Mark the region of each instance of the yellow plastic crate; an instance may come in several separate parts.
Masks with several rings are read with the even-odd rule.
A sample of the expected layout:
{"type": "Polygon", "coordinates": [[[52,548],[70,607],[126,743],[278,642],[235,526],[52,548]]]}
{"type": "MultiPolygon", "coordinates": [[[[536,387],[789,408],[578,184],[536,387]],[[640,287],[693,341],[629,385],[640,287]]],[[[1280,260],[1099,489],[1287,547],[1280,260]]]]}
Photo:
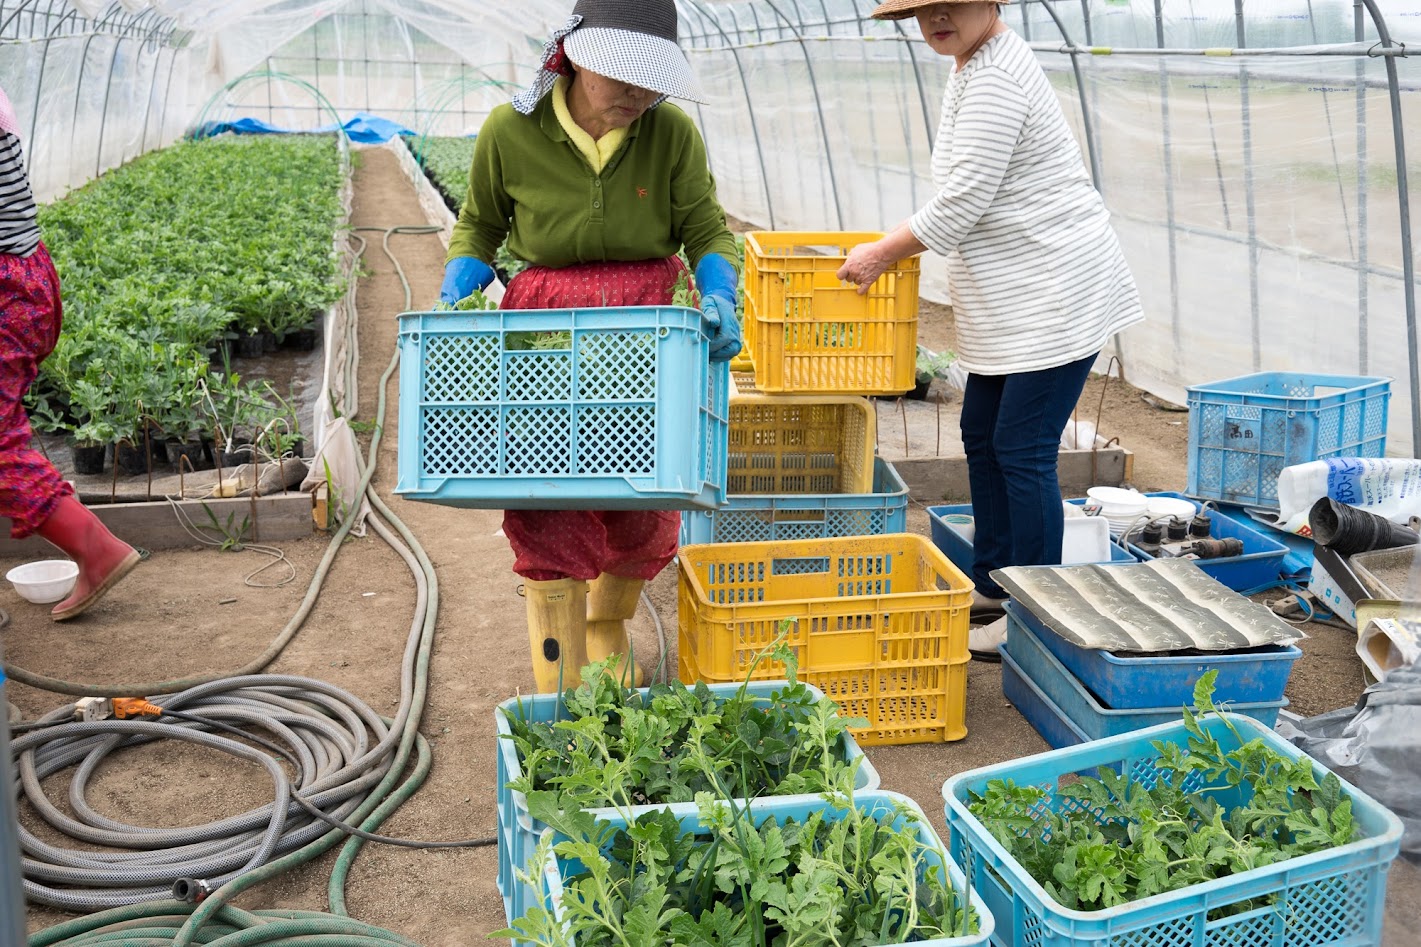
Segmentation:
{"type": "Polygon", "coordinates": [[[876,395],[898,395],[915,387],[919,280],[919,260],[915,257],[896,263],[862,295],[835,275],[853,246],[882,238],[881,232],[762,232],[747,233],[745,241],[745,334],[759,390],[770,393],[814,393],[876,395]]]}
{"type": "MultiPolygon", "coordinates": [[[[862,537],[686,546],[678,554],[679,676],[684,683],[744,681],[756,654],[776,638],[782,623],[789,622],[788,644],[795,650],[801,678],[838,702],[844,714],[866,718],[870,726],[853,734],[861,744],[874,745],[953,741],[964,738],[968,624],[972,583],[926,538],[913,533],[862,537]]],[[[754,670],[753,680],[783,677],[782,663],[765,660],[754,670]]]]}
{"type": "Polygon", "coordinates": [[[873,404],[865,398],[846,396],[799,397],[737,392],[730,398],[727,464],[729,494],[863,494],[873,492],[874,457],[876,445],[876,426],[873,404]]]}

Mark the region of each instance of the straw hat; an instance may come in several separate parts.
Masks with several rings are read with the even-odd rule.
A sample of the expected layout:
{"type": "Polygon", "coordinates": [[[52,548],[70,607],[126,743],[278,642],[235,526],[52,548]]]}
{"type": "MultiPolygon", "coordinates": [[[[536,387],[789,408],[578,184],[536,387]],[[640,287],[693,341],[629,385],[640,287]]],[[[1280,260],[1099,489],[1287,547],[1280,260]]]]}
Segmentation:
{"type": "MultiPolygon", "coordinates": [[[[914,16],[919,8],[936,5],[938,3],[959,3],[982,2],[984,0],[887,0],[873,10],[871,16],[876,19],[887,20],[905,19],[914,16]]],[[[1012,2],[1010,0],[995,0],[999,5],[1012,2]]]]}

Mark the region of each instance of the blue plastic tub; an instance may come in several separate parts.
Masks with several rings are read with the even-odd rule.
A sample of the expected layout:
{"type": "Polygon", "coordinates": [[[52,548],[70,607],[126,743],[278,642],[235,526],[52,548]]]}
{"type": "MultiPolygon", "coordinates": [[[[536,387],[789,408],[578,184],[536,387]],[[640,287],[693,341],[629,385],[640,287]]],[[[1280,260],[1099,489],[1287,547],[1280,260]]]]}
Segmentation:
{"type": "MultiPolygon", "coordinates": [[[[1251,594],[1283,585],[1284,560],[1288,553],[1287,546],[1233,519],[1210,510],[1206,513],[1211,523],[1210,538],[1239,538],[1243,544],[1243,554],[1236,556],[1194,560],[1201,570],[1235,591],[1251,594]]],[[[1155,558],[1131,542],[1124,542],[1125,547],[1133,557],[1142,562],[1155,558]]],[[[1173,493],[1155,493],[1148,496],[1181,496],[1173,493]]]]}
{"type": "MultiPolygon", "coordinates": [[[[911,798],[897,793],[875,790],[854,793],[854,806],[880,818],[895,813],[895,805],[902,805],[916,822],[915,830],[922,847],[922,878],[930,867],[937,867],[946,881],[961,895],[965,890],[978,917],[978,929],[975,934],[915,941],[912,947],[973,947],[987,944],[993,937],[996,922],[977,892],[969,891],[963,871],[947,856],[947,850],[926,816],[911,798]]],[[[757,826],[770,819],[803,821],[815,812],[822,812],[826,822],[838,821],[843,810],[821,797],[796,796],[792,797],[764,797],[748,803],[749,814],[757,826]]],[[[543,874],[545,904],[560,916],[563,893],[563,878],[580,871],[579,862],[553,857],[543,874]]],[[[683,832],[695,832],[702,826],[698,814],[693,807],[680,815],[683,832]]],[[[619,827],[625,827],[628,819],[612,810],[595,810],[599,819],[619,827]]],[[[900,814],[894,823],[901,827],[908,819],[900,814]]],[[[884,947],[903,947],[898,944],[885,944],[884,947]]]]}
{"type": "MultiPolygon", "coordinates": [[[[973,564],[973,543],[960,531],[952,520],[954,516],[972,516],[972,506],[968,504],[930,506],[926,509],[930,518],[931,538],[934,544],[956,565],[967,575],[971,575],[973,564]]],[[[1106,562],[1127,563],[1138,561],[1129,552],[1112,541],[1110,545],[1110,559],[1106,562]]]]}
{"type": "Polygon", "coordinates": [[[676,306],[590,309],[404,313],[399,317],[400,387],[397,493],[406,498],[462,507],[509,509],[686,509],[719,507],[726,492],[729,372],[727,362],[708,363],[709,342],[700,311],[676,306]],[[544,344],[551,337],[559,347],[532,349],[530,339],[544,344]]]}
{"type": "Polygon", "coordinates": [[[1010,653],[1010,647],[1005,645],[998,649],[1001,656],[1002,689],[1005,697],[1052,748],[1063,748],[1090,741],[1090,737],[1061,711],[1056,705],[1022,670],[1010,653]]]}
{"type": "MultiPolygon", "coordinates": [[[[523,715],[524,719],[540,722],[553,721],[563,708],[561,694],[541,694],[505,700],[495,710],[497,740],[496,761],[497,808],[499,825],[497,885],[504,901],[508,921],[523,914],[534,892],[525,885],[517,882],[513,867],[526,867],[533,855],[540,835],[547,827],[545,823],[532,819],[528,812],[525,794],[507,788],[510,781],[523,775],[516,747],[510,738],[508,715],[523,715]]],[[[880,784],[880,776],[851,735],[845,733],[843,747],[846,759],[861,759],[855,784],[856,790],[876,790],[880,784]]],[[[751,682],[746,688],[749,695],[768,701],[771,695],[787,686],[787,681],[751,682]]],[[[635,806],[628,810],[635,814],[649,809],[668,808],[678,813],[696,813],[695,802],[635,806]]],[[[709,684],[709,690],[720,700],[728,699],[739,690],[741,684],[709,684]]],[[[817,699],[825,696],[817,687],[806,685],[817,699]]],[[[639,691],[645,696],[649,689],[644,688],[639,691]]]]}
{"type": "Polygon", "coordinates": [[[873,492],[866,494],[820,494],[728,495],[725,506],[713,511],[697,510],[682,514],[680,545],[832,538],[907,532],[908,489],[892,465],[881,458],[874,458],[873,492]]]}
{"type": "Polygon", "coordinates": [[[1189,420],[1187,494],[1247,506],[1278,508],[1277,477],[1285,467],[1331,457],[1384,457],[1391,381],[1386,377],[1277,372],[1266,372],[1190,387],[1187,392],[1189,420]]]}
{"type": "MultiPolygon", "coordinates": [[[[1038,637],[1021,622],[1019,609],[1015,614],[1009,613],[1006,647],[1021,673],[1046,695],[1056,707],[1090,739],[1095,740],[1168,722],[1180,718],[1183,706],[1192,705],[1192,697],[1172,704],[1163,700],[1148,708],[1115,709],[1106,707],[1043,645],[1038,637]]],[[[1288,704],[1286,697],[1272,701],[1236,702],[1229,707],[1231,711],[1258,719],[1267,726],[1272,727],[1280,709],[1288,704]]]]}
{"type": "Polygon", "coordinates": [[[1132,709],[1191,704],[1194,685],[1206,671],[1217,670],[1214,695],[1216,703],[1282,701],[1293,664],[1303,653],[1293,645],[1270,645],[1242,652],[1222,652],[1187,655],[1117,655],[1107,650],[1082,648],[1050,629],[1039,617],[1018,602],[1011,601],[1005,604],[1006,612],[1034,634],[1039,642],[1107,709],[1132,709]]]}
{"type": "MultiPolygon", "coordinates": [[[[1055,793],[1077,773],[1093,774],[1102,767],[1114,768],[1148,784],[1158,779],[1156,742],[1186,747],[1191,736],[1181,720],[1176,722],[966,772],[947,780],[943,788],[952,855],[996,919],[993,943],[1006,947],[1220,947],[1358,947],[1381,944],[1387,868],[1399,852],[1402,824],[1390,811],[1344,781],[1343,792],[1350,800],[1360,839],[1341,846],[1099,911],[1073,911],[1060,905],[1005,850],[968,808],[972,793],[983,793],[990,780],[1013,780],[1016,784],[1039,786],[1049,794],[1045,804],[1057,809],[1068,801],[1055,793]],[[1254,899],[1262,906],[1235,912],[1230,907],[1254,899]]],[[[1307,758],[1301,751],[1252,718],[1229,714],[1205,718],[1200,725],[1229,751],[1244,741],[1259,740],[1291,760],[1307,758]]],[[[1224,778],[1211,782],[1201,773],[1198,788],[1223,787],[1224,778]]],[[[1313,760],[1313,774],[1320,783],[1328,771],[1313,760]]]]}

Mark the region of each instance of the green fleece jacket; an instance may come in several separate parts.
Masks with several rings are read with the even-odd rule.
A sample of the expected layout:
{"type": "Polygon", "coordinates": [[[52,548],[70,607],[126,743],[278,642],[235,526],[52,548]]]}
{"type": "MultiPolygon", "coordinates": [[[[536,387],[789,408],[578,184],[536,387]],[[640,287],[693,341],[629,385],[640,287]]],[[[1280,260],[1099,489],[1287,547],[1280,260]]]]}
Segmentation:
{"type": "Polygon", "coordinates": [[[470,173],[468,194],[453,231],[447,259],[466,255],[490,263],[506,235],[510,253],[533,264],[555,267],[587,262],[630,261],[670,257],[683,247],[693,268],[705,253],[715,252],[736,264],[735,243],[717,199],[701,136],[689,117],[670,102],[648,111],[629,127],[627,140],[599,174],[595,173],[558,122],[548,94],[527,117],[505,104],[494,109],[478,133],[470,173]]]}

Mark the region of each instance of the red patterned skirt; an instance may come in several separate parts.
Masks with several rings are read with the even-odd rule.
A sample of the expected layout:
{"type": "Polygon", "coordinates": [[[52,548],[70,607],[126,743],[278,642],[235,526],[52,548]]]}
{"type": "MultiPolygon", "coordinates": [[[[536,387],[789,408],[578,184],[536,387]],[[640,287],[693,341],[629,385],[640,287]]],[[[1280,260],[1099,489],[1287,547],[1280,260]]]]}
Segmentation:
{"type": "MultiPolygon", "coordinates": [[[[676,556],[681,513],[673,511],[557,511],[519,510],[504,512],[503,528],[515,553],[514,572],[526,578],[540,582],[564,577],[591,580],[604,573],[650,580],[676,556]]],[[[678,256],[660,260],[580,264],[559,268],[532,266],[513,278],[499,308],[510,309],[609,307],[670,304],[675,284],[685,268],[678,256]]]]}
{"type": "Polygon", "coordinates": [[[32,534],[46,521],[59,499],[74,492],[44,455],[31,448],[32,433],[22,401],[37,376],[40,364],[54,348],[59,336],[62,319],[59,279],[44,244],[27,257],[0,253],[0,515],[11,519],[11,536],[18,539],[32,534]]]}

